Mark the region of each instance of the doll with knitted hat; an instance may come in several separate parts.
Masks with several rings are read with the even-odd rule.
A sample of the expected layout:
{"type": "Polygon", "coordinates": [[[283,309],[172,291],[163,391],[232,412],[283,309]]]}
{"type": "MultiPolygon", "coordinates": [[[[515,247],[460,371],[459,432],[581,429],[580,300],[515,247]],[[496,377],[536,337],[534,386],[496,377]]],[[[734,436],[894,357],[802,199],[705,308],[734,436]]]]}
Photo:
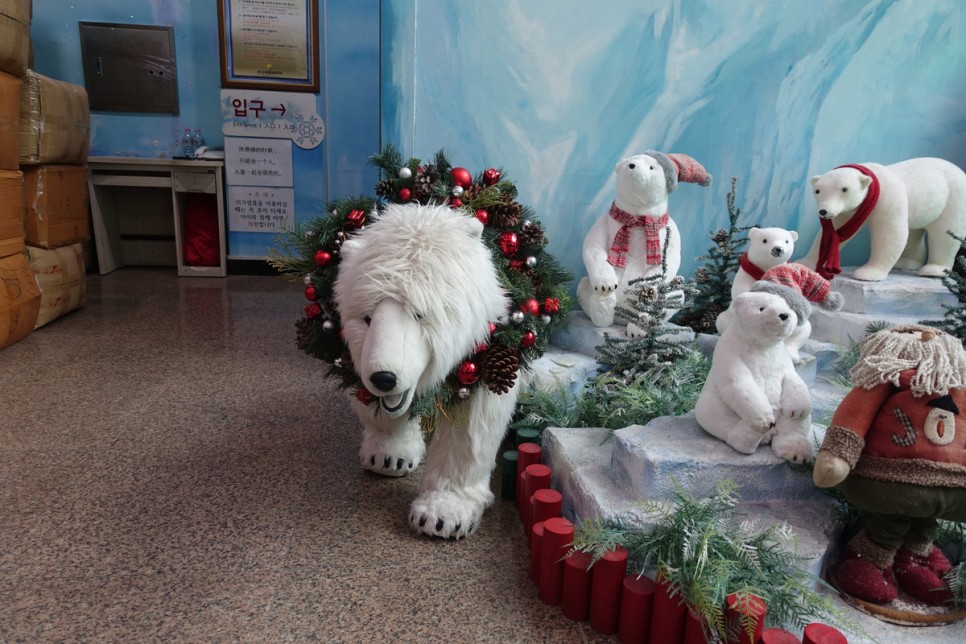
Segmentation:
{"type": "Polygon", "coordinates": [[[583,246],[583,259],[588,274],[578,284],[577,295],[581,307],[595,325],[601,327],[629,322],[614,315],[616,307],[625,303],[628,284],[633,280],[662,274],[662,257],[666,257],[665,279],[670,280],[676,275],[681,263],[681,247],[679,231],[668,210],[668,197],[682,181],[708,186],[712,178],[697,161],[686,155],[649,151],[623,160],[616,165],[616,197],[607,213],[599,217],[586,235],[583,246]]]}
{"type": "Polygon", "coordinates": [[[950,601],[952,594],[943,577],[952,565],[934,543],[939,528],[938,519],[966,522],[966,351],[958,338],[926,326],[906,325],[874,333],[862,342],[860,359],[850,373],[854,387],[837,408],[820,449],[813,473],[815,484],[823,488],[838,485],[846,499],[858,510],[864,522],[861,531],[848,542],[842,557],[831,570],[832,582],[844,593],[873,604],[886,604],[896,599],[899,589],[921,602],[937,605],[950,601]]]}

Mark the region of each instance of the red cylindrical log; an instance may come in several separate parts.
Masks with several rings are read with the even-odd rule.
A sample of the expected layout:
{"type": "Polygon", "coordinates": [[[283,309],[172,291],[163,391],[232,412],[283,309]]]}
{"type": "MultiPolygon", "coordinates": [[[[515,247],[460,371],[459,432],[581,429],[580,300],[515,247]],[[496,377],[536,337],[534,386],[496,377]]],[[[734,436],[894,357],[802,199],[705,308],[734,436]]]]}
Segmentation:
{"type": "Polygon", "coordinates": [[[590,553],[578,551],[568,556],[564,562],[563,585],[561,605],[564,616],[575,621],[584,621],[588,619],[592,576],[593,571],[591,567],[592,557],[590,553]]]}
{"type": "Polygon", "coordinates": [[[534,464],[540,463],[542,453],[542,449],[538,444],[532,443],[523,443],[518,447],[517,468],[517,483],[516,498],[519,515],[522,521],[525,515],[524,510],[529,510],[529,505],[524,506],[524,502],[529,499],[524,494],[525,481],[524,474],[527,467],[534,464]]]}
{"type": "Polygon", "coordinates": [[[830,626],[819,623],[812,623],[805,627],[803,638],[803,644],[847,644],[847,638],[838,630],[830,626]]]}
{"type": "Polygon", "coordinates": [[[562,497],[561,493],[555,490],[547,488],[548,489],[539,489],[533,493],[534,500],[533,515],[532,520],[534,523],[556,517],[561,516],[562,508],[562,497]]]}
{"type": "Polygon", "coordinates": [[[801,640],[795,635],[781,628],[770,628],[764,630],[760,640],[760,644],[801,644],[801,640]]]}
{"type": "Polygon", "coordinates": [[[543,543],[544,527],[543,522],[537,522],[532,526],[529,545],[530,546],[531,566],[530,572],[532,582],[539,585],[540,577],[541,552],[543,543]]]}
{"type": "Polygon", "coordinates": [[[751,594],[732,593],[725,598],[725,622],[727,630],[727,644],[756,644],[760,638],[764,628],[764,622],[767,609],[765,602],[760,598],[751,594]]]}
{"type": "Polygon", "coordinates": [[[525,498],[524,502],[525,506],[522,517],[524,526],[525,534],[529,534],[529,528],[533,522],[532,514],[534,505],[533,494],[539,490],[546,489],[550,487],[552,472],[550,467],[539,463],[528,466],[525,471],[524,484],[525,482],[525,498]]]}
{"type": "Polygon", "coordinates": [[[706,644],[708,640],[705,631],[705,622],[700,615],[690,608],[688,608],[684,633],[683,644],[706,644]]]}
{"type": "Polygon", "coordinates": [[[543,539],[540,555],[540,569],[539,596],[542,601],[551,605],[559,605],[561,601],[563,572],[563,558],[571,548],[574,532],[574,525],[568,520],[558,517],[545,520],[543,539]]]}
{"type": "Polygon", "coordinates": [[[648,640],[655,585],[652,579],[631,574],[624,577],[622,584],[618,629],[618,639],[623,644],[639,644],[648,640]]]}
{"type": "Polygon", "coordinates": [[[616,633],[617,629],[620,606],[620,597],[623,580],[626,574],[628,551],[622,547],[618,547],[603,555],[594,566],[591,585],[591,598],[589,620],[590,625],[595,631],[607,635],[616,633]]]}
{"type": "Polygon", "coordinates": [[[651,623],[650,642],[681,642],[684,635],[687,607],[680,594],[672,598],[670,594],[670,586],[659,577],[656,583],[651,623]]]}

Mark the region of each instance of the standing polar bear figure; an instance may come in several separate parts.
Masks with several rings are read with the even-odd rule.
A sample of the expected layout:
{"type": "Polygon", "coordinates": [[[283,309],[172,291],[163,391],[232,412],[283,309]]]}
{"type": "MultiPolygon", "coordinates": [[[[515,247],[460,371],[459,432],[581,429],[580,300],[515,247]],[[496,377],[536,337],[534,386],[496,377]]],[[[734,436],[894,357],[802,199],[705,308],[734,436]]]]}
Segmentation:
{"type": "Polygon", "coordinates": [[[696,420],[704,430],[746,455],[754,453],[760,444],[771,442],[772,451],[781,458],[794,462],[809,462],[813,457],[807,436],[810,429],[812,404],[808,388],[796,371],[784,343],[808,315],[809,305],[803,296],[792,289],[777,284],[761,282],[732,301],[734,319],[717,341],[710,371],[695,407],[696,420]]]}
{"type": "Polygon", "coordinates": [[[946,232],[966,236],[966,173],[950,162],[936,158],[915,158],[891,165],[872,163],[841,166],[811,179],[822,228],[821,233],[802,263],[817,270],[826,280],[841,272],[839,248],[868,220],[871,238],[870,261],[853,271],[853,278],[868,281],[882,281],[893,267],[917,271],[920,276],[940,277],[953,266],[960,244],[946,232]]]}
{"type": "MultiPolygon", "coordinates": [[[[418,420],[410,415],[413,399],[439,385],[456,366],[491,336],[491,322],[505,315],[511,300],[501,284],[489,250],[482,239],[483,225],[475,218],[459,214],[445,206],[389,205],[372,225],[343,244],[341,266],[333,288],[353,366],[378,403],[376,409],[353,398],[349,399],[364,427],[360,456],[363,467],[384,475],[401,476],[418,467],[426,448],[418,420]]],[[[475,388],[458,413],[440,419],[431,443],[419,495],[411,504],[410,523],[414,530],[434,536],[461,538],[473,532],[480,523],[485,508],[494,501],[489,481],[500,443],[513,411],[520,383],[518,377],[507,393],[497,394],[482,386],[475,388]]]]}
{"type": "Polygon", "coordinates": [[[666,247],[666,281],[675,277],[681,263],[681,244],[678,229],[668,210],[668,197],[677,187],[679,182],[695,182],[707,187],[712,178],[697,161],[683,154],[671,154],[649,151],[623,160],[616,165],[616,197],[607,214],[598,218],[583,241],[583,260],[588,274],[578,284],[577,295],[581,308],[598,328],[629,322],[615,317],[615,308],[626,303],[628,284],[635,279],[659,275],[662,270],[662,256],[666,247]]]}

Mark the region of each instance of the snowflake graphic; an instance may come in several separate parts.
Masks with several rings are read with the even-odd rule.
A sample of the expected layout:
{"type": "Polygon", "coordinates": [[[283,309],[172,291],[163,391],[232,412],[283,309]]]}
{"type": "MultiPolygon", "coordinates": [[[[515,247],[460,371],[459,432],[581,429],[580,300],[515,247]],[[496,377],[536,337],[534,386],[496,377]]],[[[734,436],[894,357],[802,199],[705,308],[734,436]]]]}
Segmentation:
{"type": "Polygon", "coordinates": [[[298,115],[295,123],[296,127],[294,139],[297,145],[304,149],[311,149],[317,147],[321,142],[324,137],[325,131],[325,126],[317,114],[312,114],[308,119],[298,115]]]}

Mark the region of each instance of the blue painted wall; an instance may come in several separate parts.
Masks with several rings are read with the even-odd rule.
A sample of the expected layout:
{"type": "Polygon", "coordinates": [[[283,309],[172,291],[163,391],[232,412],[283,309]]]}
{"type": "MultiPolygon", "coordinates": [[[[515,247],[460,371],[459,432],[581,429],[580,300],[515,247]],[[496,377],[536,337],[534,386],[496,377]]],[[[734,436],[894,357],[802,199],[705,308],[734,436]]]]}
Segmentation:
{"type": "MultiPolygon", "coordinates": [[[[748,0],[607,0],[495,0],[455,3],[444,0],[384,0],[382,18],[383,138],[398,142],[405,154],[426,157],[445,147],[455,163],[475,171],[490,165],[502,166],[516,181],[524,201],[534,207],[547,226],[552,251],[578,276],[585,274],[580,255],[584,234],[614,198],[613,167],[621,158],[650,149],[691,154],[716,176],[710,189],[684,184],[671,198],[670,209],[683,235],[682,273],[690,274],[709,244],[707,233],[728,223],[725,202],[732,175],[739,177],[738,199],[743,223],[784,227],[801,232],[800,257],[819,230],[808,178],[843,163],[871,161],[889,163],[918,156],[940,156],[966,168],[966,6],[959,0],[827,0],[795,3],[748,0]]],[[[869,242],[859,239],[844,250],[845,263],[861,261],[869,242]]]]}
{"type": "MultiPolygon", "coordinates": [[[[174,26],[181,112],[178,116],[96,112],[91,115],[91,155],[169,157],[179,153],[183,128],[201,128],[208,145],[223,146],[219,100],[220,81],[216,3],[212,0],[104,0],[94,1],[35,0],[31,28],[36,72],[83,86],[78,21],[91,21],[174,26]]],[[[317,96],[318,112],[326,123],[326,140],[314,150],[292,149],[296,199],[296,218],[303,220],[318,215],[325,201],[371,189],[378,175],[365,162],[379,147],[379,0],[320,0],[319,22],[322,92],[317,96]]],[[[229,255],[233,257],[262,257],[273,244],[273,234],[229,233],[229,255]]]]}

